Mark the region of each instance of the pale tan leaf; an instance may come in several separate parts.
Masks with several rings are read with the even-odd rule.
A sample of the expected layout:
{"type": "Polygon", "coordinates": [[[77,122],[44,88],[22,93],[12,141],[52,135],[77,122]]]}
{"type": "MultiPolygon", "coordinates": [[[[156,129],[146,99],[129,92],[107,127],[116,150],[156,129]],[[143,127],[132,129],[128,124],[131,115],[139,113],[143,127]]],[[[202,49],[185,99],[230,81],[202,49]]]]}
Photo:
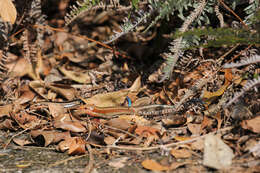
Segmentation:
{"type": "Polygon", "coordinates": [[[117,158],[109,162],[108,165],[110,166],[119,169],[117,168],[122,168],[126,165],[124,164],[130,159],[127,157],[120,157],[122,158],[117,158]]]}
{"type": "Polygon", "coordinates": [[[183,158],[188,158],[192,156],[191,152],[189,150],[185,149],[172,149],[171,151],[171,155],[175,157],[176,159],[183,158]]]}
{"type": "Polygon", "coordinates": [[[170,169],[168,166],[164,166],[153,160],[147,159],[145,160],[141,163],[143,167],[149,170],[158,171],[166,171],[170,169]]]}
{"type": "Polygon", "coordinates": [[[131,126],[130,122],[125,119],[119,118],[114,118],[110,120],[106,123],[106,124],[117,129],[126,130],[131,126]]]}
{"type": "Polygon", "coordinates": [[[228,167],[232,164],[232,160],[234,156],[232,149],[226,144],[218,137],[213,135],[214,134],[210,134],[206,136],[204,143],[204,148],[203,165],[213,168],[218,169],[224,169],[228,167]]]}
{"type": "Polygon", "coordinates": [[[180,167],[185,165],[193,163],[190,161],[186,161],[184,162],[173,162],[170,166],[170,170],[174,170],[180,167]]]}
{"type": "Polygon", "coordinates": [[[115,138],[111,136],[106,136],[108,137],[105,137],[104,141],[107,145],[111,145],[115,143],[116,139],[115,138]]]}
{"type": "Polygon", "coordinates": [[[86,132],[86,128],[84,127],[80,121],[72,117],[68,114],[64,114],[60,115],[56,117],[55,116],[54,124],[53,122],[54,127],[62,129],[71,131],[72,132],[86,132]]]}
{"type": "Polygon", "coordinates": [[[71,100],[75,99],[76,95],[76,90],[70,86],[69,85],[57,84],[53,84],[49,85],[46,85],[46,87],[47,87],[63,96],[64,97],[69,100],[71,100]]]}
{"type": "Polygon", "coordinates": [[[31,145],[32,143],[33,142],[27,139],[15,138],[13,140],[14,143],[20,146],[31,145]]]}
{"type": "Polygon", "coordinates": [[[91,78],[88,73],[89,72],[80,72],[70,71],[65,68],[65,66],[61,66],[59,69],[64,75],[70,79],[79,83],[91,83],[91,78]]]}
{"type": "Polygon", "coordinates": [[[108,107],[121,105],[121,103],[123,103],[129,91],[125,89],[119,91],[111,92],[103,94],[97,94],[90,98],[82,100],[87,104],[92,105],[93,105],[101,107],[108,107]]]}
{"type": "Polygon", "coordinates": [[[5,115],[9,116],[9,114],[13,109],[13,105],[11,104],[5,104],[7,105],[0,106],[0,118],[3,116],[7,116],[5,115]]]}
{"type": "Polygon", "coordinates": [[[15,7],[11,0],[1,0],[0,3],[0,16],[3,20],[3,21],[12,23],[13,24],[14,24],[17,16],[17,12],[15,7]]]}
{"type": "Polygon", "coordinates": [[[260,133],[260,116],[258,116],[250,120],[245,120],[241,123],[242,127],[242,128],[247,129],[255,133],[260,133]]]}
{"type": "Polygon", "coordinates": [[[111,92],[103,94],[97,94],[92,97],[87,99],[83,99],[84,102],[89,105],[93,105],[101,107],[109,107],[121,105],[125,100],[126,96],[128,96],[130,92],[131,93],[137,95],[139,91],[141,86],[141,81],[139,76],[135,81],[133,85],[128,89],[124,89],[119,91],[111,92]]]}

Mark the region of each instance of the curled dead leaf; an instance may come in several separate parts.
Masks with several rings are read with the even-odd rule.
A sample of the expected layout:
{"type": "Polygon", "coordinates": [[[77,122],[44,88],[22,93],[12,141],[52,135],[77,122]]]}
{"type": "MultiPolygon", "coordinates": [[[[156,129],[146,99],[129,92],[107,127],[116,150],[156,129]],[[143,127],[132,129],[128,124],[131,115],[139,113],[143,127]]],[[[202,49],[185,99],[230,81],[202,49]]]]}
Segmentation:
{"type": "Polygon", "coordinates": [[[74,155],[85,154],[86,152],[85,145],[86,143],[82,138],[78,137],[75,137],[71,138],[72,141],[69,147],[69,149],[68,154],[70,155],[74,155]]]}
{"type": "Polygon", "coordinates": [[[39,81],[31,81],[29,84],[30,87],[38,94],[45,99],[48,100],[47,91],[44,85],[39,81]]]}
{"type": "Polygon", "coordinates": [[[65,68],[65,66],[61,66],[60,68],[59,66],[59,69],[65,76],[74,81],[80,83],[85,83],[83,84],[91,83],[91,78],[88,73],[89,72],[80,72],[70,71],[65,68]]]}
{"type": "Polygon", "coordinates": [[[72,100],[75,99],[76,95],[76,90],[72,87],[68,85],[56,84],[50,84],[52,85],[47,85],[45,86],[56,92],[64,97],[68,100],[72,100]]]}
{"type": "Polygon", "coordinates": [[[16,130],[16,129],[13,125],[13,121],[10,119],[5,119],[4,121],[0,122],[0,129],[5,129],[16,130]]]}
{"type": "Polygon", "coordinates": [[[32,143],[33,142],[27,139],[15,138],[13,140],[14,143],[20,146],[31,145],[32,143]]]}
{"type": "Polygon", "coordinates": [[[83,126],[81,122],[78,120],[74,118],[68,114],[64,114],[60,115],[56,117],[55,116],[54,124],[53,122],[54,127],[59,128],[66,130],[68,130],[72,132],[78,132],[76,133],[82,132],[86,132],[86,130],[85,126],[83,126]]]}
{"type": "Polygon", "coordinates": [[[34,130],[30,132],[31,136],[33,137],[35,142],[41,145],[42,145],[41,142],[42,142],[41,140],[42,136],[44,141],[44,146],[48,146],[49,144],[56,143],[62,140],[70,137],[70,133],[68,132],[49,131],[38,130],[34,130]]]}

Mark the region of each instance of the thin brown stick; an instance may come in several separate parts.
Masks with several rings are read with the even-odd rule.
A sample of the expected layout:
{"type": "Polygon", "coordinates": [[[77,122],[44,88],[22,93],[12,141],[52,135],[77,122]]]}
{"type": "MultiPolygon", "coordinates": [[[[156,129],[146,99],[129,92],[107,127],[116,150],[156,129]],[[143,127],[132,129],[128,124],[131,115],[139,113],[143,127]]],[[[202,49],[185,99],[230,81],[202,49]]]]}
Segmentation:
{"type": "Polygon", "coordinates": [[[235,16],[242,24],[248,31],[249,28],[248,27],[238,15],[224,3],[223,0],[219,0],[219,1],[222,5],[224,8],[225,8],[235,16]]]}
{"type": "Polygon", "coordinates": [[[20,135],[27,131],[28,130],[30,130],[30,128],[26,128],[28,129],[25,129],[18,133],[12,136],[7,142],[4,147],[5,150],[10,143],[15,137],[20,135]]]}
{"type": "Polygon", "coordinates": [[[234,128],[231,126],[232,127],[228,127],[215,131],[217,132],[213,132],[197,137],[196,137],[192,139],[184,141],[177,142],[164,145],[162,145],[151,147],[135,147],[119,146],[107,146],[108,148],[113,149],[130,150],[138,151],[142,151],[157,150],[163,148],[167,148],[179,145],[181,145],[194,142],[198,140],[203,139],[209,134],[213,134],[223,132],[229,131],[234,128]]]}
{"type": "Polygon", "coordinates": [[[86,144],[87,150],[88,148],[89,156],[89,161],[85,168],[84,173],[91,173],[94,166],[94,159],[91,146],[89,145],[91,144],[86,144]]]}
{"type": "Polygon", "coordinates": [[[66,159],[58,161],[52,164],[48,165],[48,167],[53,167],[67,162],[73,160],[83,157],[88,155],[89,154],[86,154],[82,155],[70,157],[66,159]]]}

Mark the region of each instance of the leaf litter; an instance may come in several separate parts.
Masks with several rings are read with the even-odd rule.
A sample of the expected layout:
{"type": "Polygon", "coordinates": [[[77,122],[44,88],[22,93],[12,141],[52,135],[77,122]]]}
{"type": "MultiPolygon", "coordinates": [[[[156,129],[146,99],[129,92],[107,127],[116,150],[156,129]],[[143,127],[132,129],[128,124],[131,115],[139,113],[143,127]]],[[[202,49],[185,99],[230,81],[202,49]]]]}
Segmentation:
{"type": "MultiPolygon", "coordinates": [[[[79,35],[80,27],[76,23],[74,31],[52,31],[49,37],[44,40],[45,44],[42,48],[42,53],[37,54],[36,66],[32,66],[23,55],[10,57],[7,67],[11,78],[2,83],[2,88],[6,95],[1,97],[0,116],[0,129],[8,134],[9,130],[15,132],[7,141],[0,140],[1,144],[7,149],[12,141],[18,146],[54,147],[57,152],[65,152],[69,155],[79,155],[88,154],[97,156],[102,154],[111,160],[107,162],[89,160],[98,167],[109,166],[116,170],[133,164],[137,164],[146,170],[161,171],[170,171],[174,170],[185,171],[207,171],[211,168],[222,170],[232,169],[242,172],[249,168],[250,164],[237,164],[248,158],[249,161],[255,159],[254,168],[259,168],[259,140],[260,125],[258,103],[246,98],[240,103],[240,108],[233,107],[225,110],[218,108],[218,103],[234,90],[233,86],[243,87],[248,79],[242,77],[242,72],[245,68],[236,72],[227,69],[215,73],[214,57],[209,53],[210,49],[205,51],[209,61],[200,65],[188,72],[182,74],[177,69],[174,73],[175,77],[167,83],[160,84],[155,82],[159,72],[151,74],[144,74],[146,69],[153,70],[144,61],[148,61],[140,51],[138,57],[130,51],[135,48],[129,39],[125,41],[124,46],[116,45],[116,50],[124,49],[123,53],[116,54],[112,51],[94,41],[86,40],[84,35],[79,35]],[[208,80],[206,87],[205,87],[182,103],[179,110],[167,111],[158,107],[157,105],[173,105],[180,102],[185,95],[195,83],[210,74],[213,78],[208,80]],[[144,115],[140,115],[134,108],[147,106],[152,105],[144,110],[144,115]],[[246,106],[243,112],[246,115],[240,116],[241,112],[236,110],[246,106]],[[127,102],[127,97],[131,98],[132,103],[127,102]]],[[[101,40],[111,33],[104,33],[118,26],[119,20],[110,15],[90,24],[99,23],[99,27],[90,29],[91,34],[97,40],[101,40]],[[113,24],[108,27],[105,22],[111,20],[113,24]]],[[[16,19],[16,12],[11,1],[7,0],[5,5],[12,11],[1,10],[0,15],[3,20],[14,23],[16,19]]],[[[31,163],[26,164],[17,164],[18,169],[30,167],[31,163]]],[[[251,93],[259,102],[259,92],[251,93]]],[[[150,41],[137,40],[145,44],[150,41]]],[[[59,22],[55,18],[51,22],[59,22]]],[[[93,16],[88,17],[98,20],[93,16]]],[[[223,49],[222,53],[227,50],[223,49]]]]}

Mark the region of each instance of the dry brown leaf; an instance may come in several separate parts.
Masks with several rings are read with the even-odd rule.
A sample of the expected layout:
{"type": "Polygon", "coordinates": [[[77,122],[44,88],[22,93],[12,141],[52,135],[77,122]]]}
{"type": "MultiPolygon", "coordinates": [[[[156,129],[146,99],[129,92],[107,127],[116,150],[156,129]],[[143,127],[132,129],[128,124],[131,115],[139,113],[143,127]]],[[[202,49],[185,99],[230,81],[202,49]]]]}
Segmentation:
{"type": "Polygon", "coordinates": [[[50,84],[52,85],[47,85],[45,86],[56,92],[67,99],[67,100],[71,100],[75,99],[76,95],[76,90],[72,87],[68,86],[70,85],[54,84],[50,84]]]}
{"type": "Polygon", "coordinates": [[[70,138],[66,138],[63,142],[62,140],[58,145],[57,150],[62,151],[60,152],[64,152],[69,149],[68,154],[72,155],[79,154],[84,154],[86,152],[85,145],[86,143],[82,138],[78,137],[68,137],[70,138]]]}
{"type": "Polygon", "coordinates": [[[107,145],[111,145],[115,143],[114,142],[117,140],[115,138],[111,136],[106,136],[108,137],[105,137],[104,141],[107,145]]]}
{"type": "Polygon", "coordinates": [[[130,92],[139,92],[139,91],[141,87],[141,76],[137,77],[137,78],[133,84],[129,89],[130,92]]]}
{"type": "Polygon", "coordinates": [[[184,162],[173,162],[170,166],[170,170],[174,170],[180,167],[185,165],[193,163],[190,161],[186,161],[184,162]]]}
{"type": "Polygon", "coordinates": [[[3,20],[3,21],[12,23],[13,24],[14,24],[17,16],[17,12],[15,7],[11,0],[1,0],[0,3],[0,16],[3,20]]]}
{"type": "Polygon", "coordinates": [[[129,94],[128,96],[133,102],[134,100],[133,105],[134,106],[140,106],[147,105],[151,104],[151,100],[153,100],[149,97],[142,97],[135,100],[134,98],[136,98],[136,94],[132,95],[131,93],[131,95],[129,94]]]}
{"type": "Polygon", "coordinates": [[[126,130],[132,125],[125,119],[118,118],[114,118],[112,119],[107,121],[106,124],[117,129],[126,130]]]}
{"type": "Polygon", "coordinates": [[[17,99],[15,100],[15,104],[23,104],[29,102],[35,97],[35,93],[31,91],[28,85],[24,86],[21,90],[21,96],[17,99]]]}
{"type": "Polygon", "coordinates": [[[0,129],[5,129],[16,130],[16,129],[13,125],[13,120],[7,119],[3,120],[5,121],[0,122],[0,129]]]}
{"type": "Polygon", "coordinates": [[[185,149],[172,149],[171,151],[171,155],[175,157],[176,159],[183,158],[188,158],[192,156],[191,152],[189,150],[185,149]]]}
{"type": "Polygon", "coordinates": [[[117,158],[109,162],[108,165],[118,169],[121,168],[123,168],[125,165],[125,161],[126,163],[129,159],[129,157],[120,157],[122,158],[117,158]]]}
{"type": "Polygon", "coordinates": [[[75,99],[76,95],[76,90],[72,87],[68,85],[58,84],[45,84],[39,81],[31,81],[29,84],[30,87],[41,96],[47,100],[49,99],[48,93],[46,89],[47,88],[51,89],[51,91],[55,92],[66,98],[67,100],[71,100],[75,99]]]}
{"type": "Polygon", "coordinates": [[[39,76],[41,75],[39,74],[43,74],[44,76],[48,75],[51,71],[51,66],[49,61],[48,60],[50,59],[45,58],[47,59],[43,59],[41,49],[39,49],[39,52],[38,50],[36,57],[37,55],[37,63],[35,71],[38,77],[39,76]]]}
{"type": "Polygon", "coordinates": [[[204,148],[204,139],[200,139],[198,140],[197,140],[191,143],[191,149],[194,150],[198,150],[202,151],[204,148]]]}
{"type": "Polygon", "coordinates": [[[258,141],[258,143],[253,146],[249,149],[250,153],[252,153],[254,156],[259,158],[260,156],[260,141],[258,141]]]}
{"type": "Polygon", "coordinates": [[[48,105],[50,112],[50,113],[52,116],[54,118],[59,116],[65,114],[65,110],[63,106],[61,104],[55,103],[49,103],[48,105]]]}
{"type": "Polygon", "coordinates": [[[9,114],[13,109],[13,104],[9,104],[1,106],[0,107],[0,118],[4,116],[9,116],[9,114]]]}
{"type": "Polygon", "coordinates": [[[205,115],[201,124],[201,133],[204,128],[212,126],[213,123],[212,119],[211,119],[206,116],[205,115]]]}
{"type": "Polygon", "coordinates": [[[36,80],[37,78],[38,77],[34,74],[32,66],[25,58],[19,58],[19,59],[11,63],[7,64],[6,65],[6,66],[9,70],[10,75],[15,77],[17,76],[21,77],[27,75],[28,75],[32,78],[36,80]]]}
{"type": "Polygon", "coordinates": [[[200,124],[195,124],[189,123],[187,126],[190,132],[194,135],[199,135],[200,134],[201,126],[200,124]]]}
{"type": "Polygon", "coordinates": [[[221,127],[221,125],[223,120],[221,118],[221,113],[219,112],[214,116],[215,120],[216,118],[218,123],[217,128],[220,129],[221,127]]]}
{"type": "Polygon", "coordinates": [[[174,126],[174,127],[183,125],[184,124],[185,124],[187,119],[183,116],[170,116],[172,117],[168,117],[167,119],[162,119],[163,125],[167,127],[174,126]]]}
{"type": "Polygon", "coordinates": [[[161,133],[160,132],[158,129],[146,126],[139,126],[135,129],[135,133],[140,136],[144,136],[147,137],[151,135],[155,136],[159,136],[157,135],[161,133]]]}
{"type": "Polygon", "coordinates": [[[170,167],[162,165],[155,161],[153,160],[147,159],[145,160],[141,163],[143,167],[149,170],[158,171],[166,171],[170,169],[170,167]]]}
{"type": "Polygon", "coordinates": [[[85,154],[86,152],[85,146],[86,142],[80,137],[74,137],[70,139],[72,139],[71,146],[70,144],[68,154],[70,155],[74,155],[85,154]]]}
{"type": "Polygon", "coordinates": [[[45,99],[48,100],[47,90],[46,89],[44,85],[44,84],[39,81],[31,81],[29,84],[30,87],[38,94],[45,99]]]}
{"type": "Polygon", "coordinates": [[[248,120],[246,120],[242,121],[241,126],[242,124],[242,128],[247,129],[255,133],[260,133],[260,116],[258,116],[252,119],[248,120]]]}
{"type": "Polygon", "coordinates": [[[139,77],[138,77],[134,83],[131,87],[131,88],[118,91],[106,93],[104,94],[97,94],[92,97],[87,99],[83,99],[83,101],[87,104],[93,105],[101,107],[109,107],[118,106],[122,104],[124,102],[127,95],[132,92],[132,93],[136,93],[137,96],[139,90],[140,90],[141,85],[141,81],[139,77]]]}
{"type": "MultiPolygon", "coordinates": [[[[68,132],[64,132],[50,131],[34,130],[30,132],[31,136],[37,140],[37,138],[37,137],[42,136],[44,139],[44,146],[48,146],[49,144],[56,143],[62,140],[70,137],[70,133],[68,132]]],[[[36,141],[36,142],[37,143],[38,141],[36,141]]]]}
{"type": "Polygon", "coordinates": [[[245,148],[242,150],[246,151],[249,151],[260,142],[256,141],[258,140],[254,138],[253,140],[253,138],[251,139],[250,139],[247,141],[246,142],[244,145],[246,145],[242,148],[245,148]]]}
{"type": "Polygon", "coordinates": [[[72,140],[71,138],[66,138],[65,140],[60,142],[57,147],[57,150],[63,152],[64,152],[69,149],[70,144],[71,146],[72,140]]]}
{"type": "Polygon", "coordinates": [[[91,78],[88,73],[89,72],[80,72],[70,71],[65,68],[65,66],[61,66],[60,68],[59,66],[59,69],[65,76],[74,81],[80,83],[85,83],[83,84],[91,83],[91,78]]]}
{"type": "Polygon", "coordinates": [[[56,121],[55,120],[54,125],[56,128],[60,128],[65,130],[69,130],[69,131],[78,133],[82,132],[86,132],[86,128],[79,122],[64,121],[60,122],[62,121],[56,121]]]}
{"type": "Polygon", "coordinates": [[[15,138],[13,140],[14,143],[20,146],[31,145],[32,143],[33,142],[27,139],[15,138]]]}
{"type": "Polygon", "coordinates": [[[90,98],[86,99],[84,99],[84,101],[86,104],[93,105],[101,107],[111,107],[121,105],[121,103],[123,103],[129,91],[127,90],[121,90],[119,91],[111,92],[103,94],[97,94],[90,98]]]}
{"type": "Polygon", "coordinates": [[[230,69],[224,69],[225,73],[225,80],[228,82],[232,82],[233,77],[232,74],[232,70],[230,69]]]}
{"type": "Polygon", "coordinates": [[[27,124],[27,127],[31,127],[29,126],[33,127],[34,123],[39,121],[38,117],[34,115],[31,115],[24,111],[19,112],[21,113],[17,113],[13,115],[13,117],[15,120],[19,125],[23,125],[27,124]]]}
{"type": "Polygon", "coordinates": [[[139,126],[146,126],[150,124],[151,122],[143,117],[141,116],[124,115],[120,116],[121,119],[125,119],[130,122],[132,122],[139,126]]]}
{"type": "Polygon", "coordinates": [[[69,34],[65,32],[56,32],[58,33],[54,36],[56,37],[54,41],[55,45],[58,47],[62,46],[68,38],[69,36],[69,34]]]}
{"type": "Polygon", "coordinates": [[[68,114],[63,114],[61,115],[60,115],[56,117],[55,117],[53,125],[55,126],[53,127],[60,128],[66,130],[68,130],[72,132],[86,132],[86,130],[85,126],[83,126],[81,122],[68,114]]]}

